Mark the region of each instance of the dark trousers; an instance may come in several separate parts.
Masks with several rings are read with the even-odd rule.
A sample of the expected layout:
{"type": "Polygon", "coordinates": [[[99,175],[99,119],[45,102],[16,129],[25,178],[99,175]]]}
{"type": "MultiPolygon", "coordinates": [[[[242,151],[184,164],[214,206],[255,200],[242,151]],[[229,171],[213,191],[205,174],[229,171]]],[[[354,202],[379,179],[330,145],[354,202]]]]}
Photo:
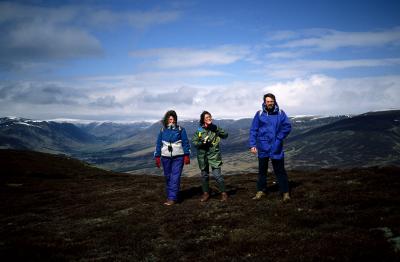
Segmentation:
{"type": "MultiPolygon", "coordinates": [[[[279,185],[280,192],[283,193],[289,192],[288,177],[286,171],[284,167],[284,159],[271,159],[273,170],[277,178],[279,185]]],[[[257,185],[257,191],[261,191],[266,192],[267,190],[267,175],[269,158],[267,157],[265,158],[258,158],[259,162],[259,169],[257,185]]]]}
{"type": "MultiPolygon", "coordinates": [[[[222,176],[221,172],[221,168],[212,168],[212,174],[216,181],[219,187],[219,189],[221,192],[225,192],[225,186],[224,179],[222,176]]],[[[202,183],[202,188],[203,192],[209,192],[209,170],[207,166],[207,169],[201,171],[202,183]]]]}
{"type": "Polygon", "coordinates": [[[177,201],[179,191],[180,187],[180,180],[183,168],[184,163],[184,159],[183,155],[178,157],[169,158],[167,157],[163,157],[161,158],[163,166],[164,173],[166,184],[166,188],[167,198],[170,200],[177,201]]]}

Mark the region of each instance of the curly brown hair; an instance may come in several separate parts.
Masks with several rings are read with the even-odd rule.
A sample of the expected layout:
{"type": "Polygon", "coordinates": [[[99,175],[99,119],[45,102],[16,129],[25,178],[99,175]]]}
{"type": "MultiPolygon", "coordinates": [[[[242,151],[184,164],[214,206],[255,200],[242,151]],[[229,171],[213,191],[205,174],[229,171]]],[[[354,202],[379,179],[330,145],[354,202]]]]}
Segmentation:
{"type": "Polygon", "coordinates": [[[171,115],[174,119],[175,123],[177,123],[177,115],[175,111],[174,110],[170,110],[166,112],[162,121],[164,127],[167,127],[168,125],[168,120],[171,115]]]}
{"type": "Polygon", "coordinates": [[[204,121],[206,113],[207,114],[211,116],[211,115],[212,114],[207,111],[203,111],[200,116],[200,121],[199,121],[201,126],[203,126],[205,122],[204,121]]]}

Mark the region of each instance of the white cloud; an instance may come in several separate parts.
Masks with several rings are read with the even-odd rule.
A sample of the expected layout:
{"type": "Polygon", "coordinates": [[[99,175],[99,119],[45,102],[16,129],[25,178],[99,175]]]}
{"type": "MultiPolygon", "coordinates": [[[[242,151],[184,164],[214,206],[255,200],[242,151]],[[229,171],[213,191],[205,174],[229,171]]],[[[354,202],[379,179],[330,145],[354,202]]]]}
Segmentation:
{"type": "Polygon", "coordinates": [[[78,13],[78,9],[75,7],[67,6],[60,8],[44,7],[31,5],[27,5],[10,2],[2,2],[0,5],[0,23],[26,23],[28,24],[33,21],[39,23],[47,22],[52,24],[57,23],[61,23],[68,22],[72,20],[77,17],[78,13]]]}
{"type": "Polygon", "coordinates": [[[323,74],[335,76],[346,71],[347,76],[353,73],[358,75],[365,74],[369,68],[373,68],[380,69],[374,74],[382,74],[382,69],[388,69],[390,73],[399,68],[400,64],[400,60],[399,56],[394,55],[400,44],[400,27],[395,27],[376,31],[354,32],[347,32],[323,28],[315,28],[293,31],[279,31],[270,34],[267,40],[268,46],[258,51],[259,56],[264,56],[265,60],[259,59],[262,66],[252,71],[260,73],[273,80],[302,78],[317,74],[323,74]]]}
{"type": "Polygon", "coordinates": [[[16,68],[27,69],[23,65],[28,64],[34,66],[37,62],[41,62],[51,60],[66,59],[101,55],[103,51],[100,42],[87,31],[74,25],[73,21],[75,20],[79,13],[76,8],[51,8],[39,7],[9,3],[0,3],[0,33],[2,36],[0,42],[0,62],[3,68],[12,70],[16,68]]]}
{"type": "Polygon", "coordinates": [[[301,78],[294,80],[279,83],[266,87],[282,99],[286,109],[292,114],[337,114],[360,113],[375,110],[383,110],[393,108],[400,109],[400,103],[397,98],[400,96],[400,76],[371,77],[342,79],[337,79],[321,75],[314,75],[307,78],[301,78]]]}
{"type": "Polygon", "coordinates": [[[13,59],[34,59],[41,60],[67,58],[71,58],[89,56],[97,56],[101,54],[102,50],[100,42],[95,38],[84,31],[75,28],[67,27],[65,28],[60,26],[56,27],[49,24],[31,24],[27,25],[21,25],[7,35],[7,44],[2,45],[1,50],[3,58],[12,52],[13,59]]]}
{"type": "Polygon", "coordinates": [[[246,57],[250,51],[247,47],[241,46],[226,45],[207,49],[173,48],[151,49],[131,52],[130,55],[137,58],[154,58],[153,64],[161,68],[170,68],[193,67],[211,65],[222,65],[231,64],[246,57]]]}
{"type": "Polygon", "coordinates": [[[290,30],[282,30],[280,31],[276,31],[267,35],[268,40],[271,41],[275,41],[286,40],[296,38],[299,36],[299,32],[290,30]]]}
{"type": "MultiPolygon", "coordinates": [[[[400,44],[400,27],[386,30],[365,32],[344,32],[327,29],[313,29],[298,31],[282,31],[270,36],[268,44],[258,43],[254,45],[227,45],[179,48],[157,48],[133,51],[129,54],[138,61],[139,69],[148,71],[126,75],[90,77],[58,82],[42,81],[30,81],[0,82],[0,110],[3,114],[37,118],[73,118],[125,120],[159,119],[168,108],[177,110],[181,118],[197,118],[202,110],[209,110],[217,118],[233,118],[252,117],[261,106],[263,93],[274,92],[282,108],[290,114],[320,114],[361,113],[366,111],[400,107],[399,102],[394,99],[400,96],[400,76],[338,79],[329,75],[337,69],[399,67],[400,58],[388,58],[393,51],[379,59],[381,53],[367,52],[367,59],[353,59],[341,60],[326,57],[334,57],[328,52],[343,47],[368,47],[372,49],[400,44]],[[315,52],[327,51],[321,59],[316,59],[315,52]],[[253,80],[253,75],[269,81],[253,80]],[[307,55],[314,55],[309,59],[297,59],[307,55]],[[263,74],[250,75],[257,70],[263,74]],[[234,64],[234,66],[217,67],[234,64]],[[276,78],[284,79],[277,82],[276,78]]],[[[58,60],[101,55],[103,51],[100,41],[93,35],[93,30],[127,25],[133,28],[142,30],[151,26],[173,22],[180,18],[181,12],[155,10],[145,11],[116,11],[94,7],[81,6],[41,7],[0,2],[0,66],[7,64],[26,68],[36,66],[47,60],[58,60]]]]}
{"type": "Polygon", "coordinates": [[[329,30],[321,31],[320,35],[312,37],[306,37],[294,40],[290,40],[280,45],[283,48],[314,48],[320,50],[331,50],[343,47],[372,47],[381,46],[389,44],[398,44],[400,41],[400,27],[396,27],[388,30],[364,32],[346,32],[333,30],[329,30]]]}
{"type": "Polygon", "coordinates": [[[161,10],[157,9],[148,11],[132,10],[116,11],[95,6],[88,6],[84,4],[80,5],[63,5],[56,7],[48,7],[37,5],[20,4],[9,2],[0,3],[0,23],[9,22],[27,23],[32,22],[38,23],[61,24],[72,24],[76,26],[81,25],[102,26],[106,26],[122,24],[129,25],[138,28],[144,28],[156,25],[172,22],[176,20],[181,16],[181,12],[176,10],[161,10]]]}
{"type": "Polygon", "coordinates": [[[352,68],[382,67],[399,66],[400,64],[400,58],[388,58],[386,59],[369,59],[347,60],[295,60],[285,63],[275,63],[267,65],[265,70],[266,74],[272,77],[277,78],[284,78],[289,79],[318,73],[325,70],[340,70],[352,68]]]}
{"type": "Polygon", "coordinates": [[[83,93],[79,90],[70,86],[66,83],[45,81],[41,82],[33,81],[18,81],[14,82],[10,81],[8,82],[4,82],[0,84],[0,101],[5,104],[9,105],[14,103],[17,105],[24,105],[28,107],[31,105],[52,105],[55,107],[62,104],[65,105],[77,105],[86,102],[87,95],[83,93]]]}
{"type": "Polygon", "coordinates": [[[159,24],[163,24],[165,23],[174,21],[178,19],[180,15],[180,12],[176,11],[159,11],[155,10],[157,11],[145,12],[133,12],[135,13],[126,14],[126,19],[129,23],[131,25],[139,28],[143,28],[159,24]]]}
{"type": "Polygon", "coordinates": [[[181,15],[180,11],[173,10],[165,11],[158,10],[144,11],[127,11],[117,12],[105,9],[94,9],[96,10],[88,9],[83,9],[86,16],[83,22],[87,23],[93,26],[100,27],[108,27],[118,25],[128,25],[133,27],[137,29],[146,29],[146,28],[175,21],[179,19],[181,15]]]}
{"type": "Polygon", "coordinates": [[[300,57],[305,55],[307,53],[304,51],[281,51],[277,52],[272,52],[267,54],[267,57],[274,58],[295,58],[300,57]]]}
{"type": "Polygon", "coordinates": [[[126,25],[142,30],[152,26],[172,22],[179,18],[180,12],[174,10],[170,11],[157,10],[143,11],[134,10],[128,11],[115,11],[93,6],[89,7],[84,5],[66,5],[54,7],[3,2],[0,6],[0,67],[6,70],[25,69],[37,66],[38,62],[101,56],[104,52],[101,42],[93,33],[93,28],[100,30],[117,26],[126,25]]]}
{"type": "Polygon", "coordinates": [[[159,119],[166,110],[175,109],[178,113],[181,119],[197,119],[202,110],[208,110],[217,118],[236,118],[252,117],[256,111],[261,108],[263,94],[270,92],[274,93],[280,106],[290,115],[308,114],[327,115],[361,113],[373,110],[382,110],[392,108],[400,109],[400,76],[394,76],[359,78],[339,79],[322,75],[321,74],[268,84],[261,82],[238,82],[229,84],[213,85],[201,85],[189,84],[185,82],[171,84],[159,79],[151,83],[137,81],[135,77],[121,77],[114,82],[110,79],[93,81],[81,80],[74,83],[30,82],[23,81],[4,83],[0,85],[0,111],[5,115],[13,115],[31,118],[66,118],[122,120],[150,120],[159,119]],[[80,88],[72,88],[77,84],[80,88]]]}
{"type": "Polygon", "coordinates": [[[174,79],[198,78],[207,77],[215,77],[224,76],[228,75],[228,73],[216,70],[197,69],[193,69],[191,70],[183,70],[165,71],[161,71],[145,72],[136,74],[136,78],[139,79],[143,80],[150,81],[155,78],[158,79],[162,78],[163,79],[169,79],[174,82],[174,79]]]}

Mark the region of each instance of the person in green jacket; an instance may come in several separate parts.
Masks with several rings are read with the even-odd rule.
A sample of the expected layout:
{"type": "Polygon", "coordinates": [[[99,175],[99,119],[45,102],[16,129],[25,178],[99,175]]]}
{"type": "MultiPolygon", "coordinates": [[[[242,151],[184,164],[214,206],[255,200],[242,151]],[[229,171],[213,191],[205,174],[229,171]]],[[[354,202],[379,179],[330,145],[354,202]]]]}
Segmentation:
{"type": "Polygon", "coordinates": [[[219,145],[221,138],[224,139],[228,137],[228,133],[221,128],[212,123],[212,117],[210,113],[206,111],[203,111],[200,117],[200,125],[193,137],[192,142],[197,149],[197,157],[202,179],[202,186],[203,194],[201,198],[201,202],[204,202],[208,200],[210,196],[209,191],[209,167],[211,166],[213,176],[216,180],[222,195],[221,201],[227,201],[228,197],[227,193],[225,191],[225,187],[224,180],[221,173],[222,159],[219,145]]]}

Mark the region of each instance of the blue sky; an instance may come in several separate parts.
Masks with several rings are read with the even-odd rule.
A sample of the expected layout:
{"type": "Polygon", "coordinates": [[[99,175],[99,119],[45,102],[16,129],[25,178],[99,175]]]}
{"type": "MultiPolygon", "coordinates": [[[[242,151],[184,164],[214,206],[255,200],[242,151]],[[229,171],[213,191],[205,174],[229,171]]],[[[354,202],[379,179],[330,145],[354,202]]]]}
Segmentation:
{"type": "Polygon", "coordinates": [[[126,121],[155,120],[160,118],[166,110],[175,109],[182,119],[196,119],[203,110],[208,110],[217,118],[235,118],[252,117],[261,106],[263,94],[269,92],[276,94],[279,105],[290,115],[321,115],[356,114],[374,110],[400,109],[400,1],[394,1],[153,1],[0,1],[0,116],[16,116],[37,119],[69,119],[126,121]]]}

